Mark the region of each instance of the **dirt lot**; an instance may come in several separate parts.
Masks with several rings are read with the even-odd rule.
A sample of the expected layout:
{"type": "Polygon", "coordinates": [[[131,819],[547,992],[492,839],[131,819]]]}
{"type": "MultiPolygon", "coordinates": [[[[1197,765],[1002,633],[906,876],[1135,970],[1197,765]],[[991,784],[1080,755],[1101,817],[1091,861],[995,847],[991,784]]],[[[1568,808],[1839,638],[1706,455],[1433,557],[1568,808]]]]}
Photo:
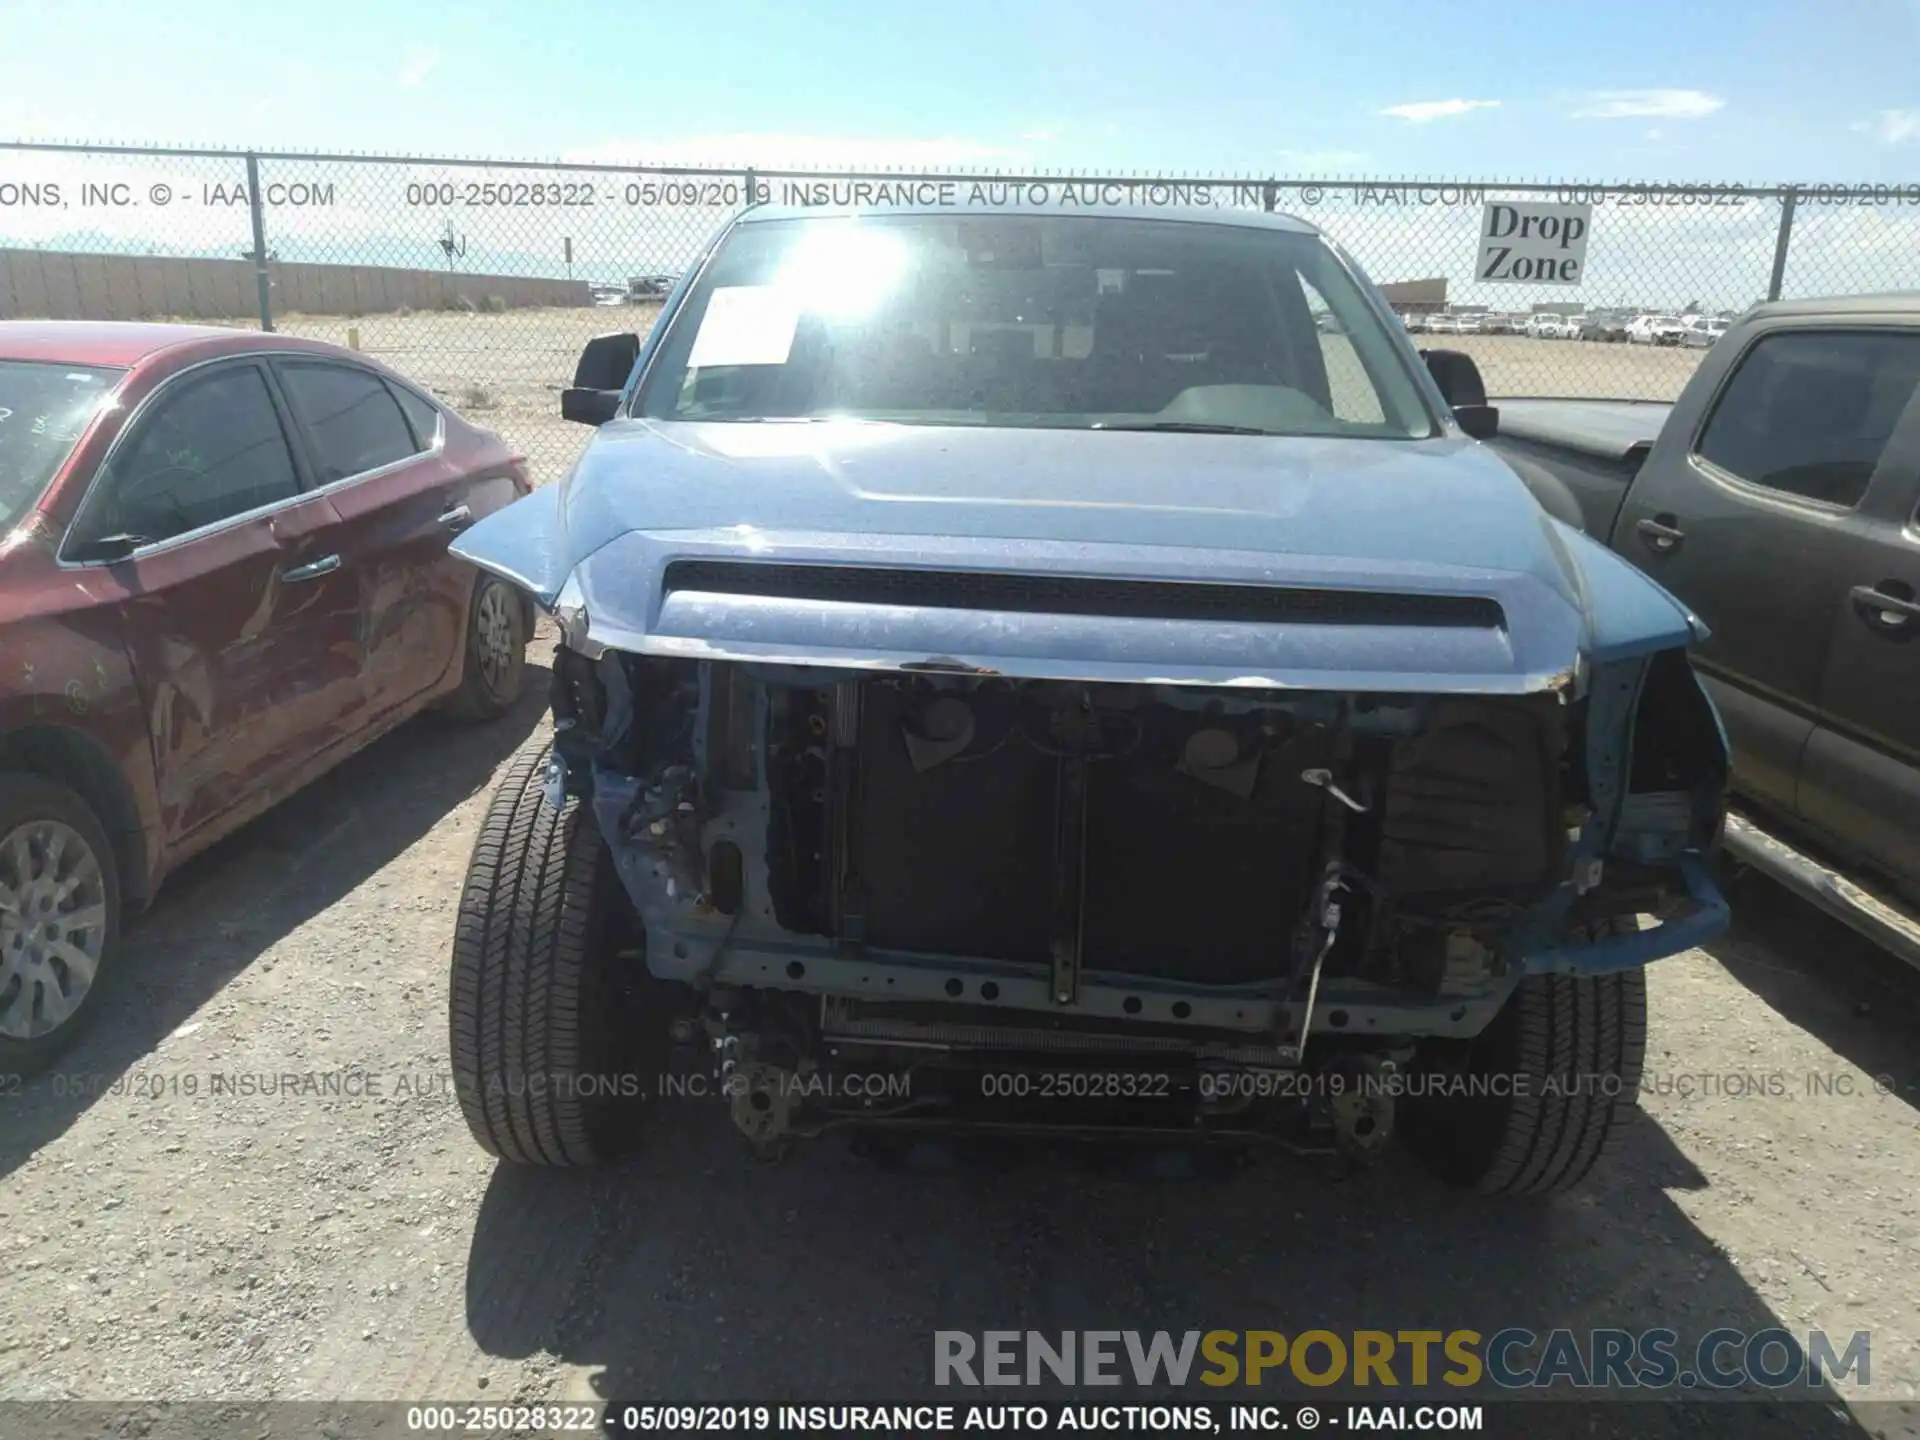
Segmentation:
{"type": "Polygon", "coordinates": [[[1411,337],[1419,348],[1452,348],[1471,354],[1482,373],[1490,397],[1540,396],[1658,400],[1675,400],[1705,355],[1707,350],[1495,335],[1415,335],[1411,337]]]}
{"type": "MultiPolygon", "coordinates": [[[[288,315],[275,320],[279,330],[344,345],[356,330],[360,349],[422,384],[477,422],[498,430],[529,456],[541,481],[558,480],[583,449],[588,431],[558,419],[559,392],[570,380],[581,348],[590,336],[618,329],[648,329],[659,307],[648,307],[366,316],[358,319],[288,315]]],[[[1589,396],[1673,400],[1706,352],[1509,336],[1413,336],[1418,346],[1464,350],[1476,359],[1491,395],[1589,396]]]]}
{"type": "MultiPolygon", "coordinates": [[[[1487,1205],[1440,1190],[1401,1160],[1344,1180],[1309,1161],[1273,1158],[1227,1174],[1050,1157],[897,1173],[827,1139],[773,1168],[750,1159],[714,1100],[663,1107],[646,1153],[611,1173],[527,1173],[495,1168],[467,1138],[444,1065],[446,957],[459,883],[486,797],[509,754],[540,731],[545,672],[531,669],[528,701],[507,721],[474,731],[417,721],[178,874],[124,949],[125,982],[97,1029],[51,1074],[0,1100],[0,1397],[892,1399],[928,1393],[935,1328],[1459,1327],[1650,1327],[1872,1331],[1872,1396],[1920,1401],[1920,981],[1760,884],[1744,889],[1732,938],[1654,967],[1646,1110],[1618,1162],[1590,1192],[1540,1208],[1487,1205]]],[[[1838,1418],[1753,1404],[1730,1407],[1709,1432],[1737,1436],[1842,1432],[1838,1418]]],[[[1575,1409],[1555,1406],[1537,1433],[1596,1434],[1575,1409]]],[[[1887,1434],[1920,1424],[1920,1404],[1873,1420],[1887,1434]]]]}

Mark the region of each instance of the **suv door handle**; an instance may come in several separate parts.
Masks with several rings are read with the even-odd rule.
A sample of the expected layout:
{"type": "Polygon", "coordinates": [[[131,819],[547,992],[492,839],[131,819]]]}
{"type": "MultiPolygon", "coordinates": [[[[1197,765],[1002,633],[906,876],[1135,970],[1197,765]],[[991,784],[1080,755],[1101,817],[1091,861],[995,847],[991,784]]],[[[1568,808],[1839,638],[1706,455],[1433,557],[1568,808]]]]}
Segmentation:
{"type": "Polygon", "coordinates": [[[315,579],[340,569],[341,561],[339,554],[326,556],[309,563],[284,570],[281,575],[282,580],[289,583],[315,579]]]}
{"type": "Polygon", "coordinates": [[[463,503],[450,508],[438,517],[438,524],[451,529],[461,529],[472,523],[473,515],[470,506],[463,503]]]}
{"type": "Polygon", "coordinates": [[[1674,517],[1669,514],[1652,518],[1643,518],[1636,522],[1636,530],[1645,545],[1656,553],[1665,554],[1676,550],[1685,538],[1684,533],[1674,522],[1674,517]]]}
{"type": "Polygon", "coordinates": [[[1920,600],[1894,593],[1887,587],[1900,583],[1884,581],[1878,587],[1863,585],[1853,586],[1850,595],[1857,612],[1866,623],[1883,631],[1903,633],[1920,628],[1920,600]]]}

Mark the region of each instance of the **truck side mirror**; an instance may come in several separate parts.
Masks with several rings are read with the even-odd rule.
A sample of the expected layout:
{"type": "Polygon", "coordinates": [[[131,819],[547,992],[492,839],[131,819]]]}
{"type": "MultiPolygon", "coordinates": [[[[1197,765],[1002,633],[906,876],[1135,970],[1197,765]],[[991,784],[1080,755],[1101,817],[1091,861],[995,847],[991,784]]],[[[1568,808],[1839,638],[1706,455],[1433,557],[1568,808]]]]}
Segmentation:
{"type": "Polygon", "coordinates": [[[598,426],[612,419],[616,413],[621,395],[638,359],[640,344],[638,334],[618,333],[592,337],[585,346],[578,361],[572,386],[561,392],[561,415],[566,420],[598,426]]]}
{"type": "Polygon", "coordinates": [[[1439,349],[1420,352],[1433,378],[1463,431],[1474,439],[1491,439],[1498,431],[1499,409],[1488,404],[1483,380],[1472,358],[1463,352],[1439,349]]]}

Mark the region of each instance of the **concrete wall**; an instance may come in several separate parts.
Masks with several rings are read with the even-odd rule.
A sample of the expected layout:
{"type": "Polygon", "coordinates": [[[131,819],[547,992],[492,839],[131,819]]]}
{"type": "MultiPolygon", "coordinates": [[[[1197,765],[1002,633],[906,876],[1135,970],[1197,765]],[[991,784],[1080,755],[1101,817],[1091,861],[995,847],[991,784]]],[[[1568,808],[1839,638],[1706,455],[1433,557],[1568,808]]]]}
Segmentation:
{"type": "MultiPolygon", "coordinates": [[[[0,318],[148,319],[257,319],[257,287],[252,263],[238,260],[75,254],[34,250],[0,249],[0,318]]],[[[275,262],[269,266],[274,314],[352,315],[461,307],[461,296],[480,309],[500,301],[509,307],[587,307],[593,302],[587,282],[528,277],[452,274],[443,271],[275,262]]]]}

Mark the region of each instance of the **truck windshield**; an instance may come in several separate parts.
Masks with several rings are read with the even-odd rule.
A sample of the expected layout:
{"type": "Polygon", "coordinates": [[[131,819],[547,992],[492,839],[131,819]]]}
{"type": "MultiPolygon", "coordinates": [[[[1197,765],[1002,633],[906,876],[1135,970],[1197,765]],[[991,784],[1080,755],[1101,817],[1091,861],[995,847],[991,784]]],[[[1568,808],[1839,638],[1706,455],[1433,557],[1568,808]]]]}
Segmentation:
{"type": "Polygon", "coordinates": [[[75,446],[100,402],[122,375],[121,370],[34,361],[0,360],[0,532],[8,529],[34,505],[75,446]]]}
{"type": "Polygon", "coordinates": [[[644,381],[635,412],[659,420],[737,422],[842,418],[920,424],[1099,429],[1165,429],[1408,439],[1436,434],[1404,349],[1333,252],[1315,235],[1222,224],[1106,217],[920,215],[751,221],[734,228],[680,306],[644,381]]]}

